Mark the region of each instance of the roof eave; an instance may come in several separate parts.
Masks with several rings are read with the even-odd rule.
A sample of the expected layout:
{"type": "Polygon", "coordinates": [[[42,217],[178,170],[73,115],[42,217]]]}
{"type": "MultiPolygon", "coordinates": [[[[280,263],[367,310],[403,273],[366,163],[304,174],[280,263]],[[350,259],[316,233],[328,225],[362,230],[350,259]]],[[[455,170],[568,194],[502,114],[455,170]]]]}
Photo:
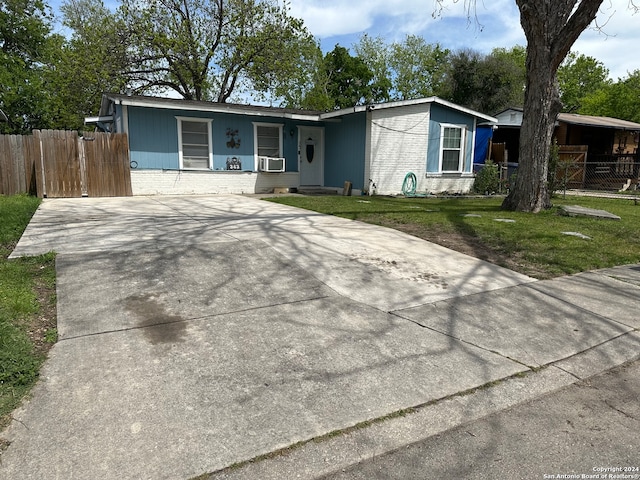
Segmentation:
{"type": "Polygon", "coordinates": [[[255,107],[248,105],[240,108],[232,104],[218,104],[214,103],[208,104],[206,102],[194,103],[185,102],[180,104],[176,104],[175,99],[164,99],[156,97],[132,97],[121,95],[107,94],[106,97],[111,101],[119,105],[149,108],[158,108],[191,111],[204,111],[214,113],[222,113],[248,115],[260,117],[271,117],[282,118],[301,121],[318,121],[320,117],[319,113],[313,112],[306,114],[299,112],[293,112],[284,110],[280,111],[276,109],[270,110],[264,110],[259,107],[255,107]]]}
{"type": "Polygon", "coordinates": [[[112,122],[113,120],[113,116],[111,115],[104,115],[106,116],[85,117],[84,119],[84,123],[94,123],[103,122],[101,123],[108,122],[112,122]]]}
{"type": "Polygon", "coordinates": [[[365,112],[377,109],[386,109],[425,104],[438,104],[466,114],[488,123],[497,123],[499,119],[453,103],[435,96],[417,99],[403,100],[377,104],[361,105],[324,113],[310,111],[309,113],[286,110],[266,109],[262,107],[202,102],[193,102],[185,101],[178,104],[176,99],[165,99],[157,97],[130,96],[118,94],[104,94],[99,116],[109,115],[109,102],[125,106],[129,106],[170,109],[192,111],[203,111],[215,113],[224,113],[240,115],[250,115],[260,117],[284,118],[296,121],[318,121],[334,119],[350,114],[365,112]]]}
{"type": "Polygon", "coordinates": [[[608,117],[582,116],[578,114],[566,114],[560,113],[557,120],[568,124],[588,127],[603,128],[630,131],[636,131],[640,130],[640,125],[634,122],[608,117]]]}
{"type": "Polygon", "coordinates": [[[499,120],[493,117],[456,104],[442,99],[435,96],[416,99],[402,100],[390,102],[366,105],[361,105],[324,113],[319,115],[321,119],[327,119],[357,113],[368,111],[402,107],[425,104],[435,103],[467,114],[490,123],[495,123],[499,120]]]}

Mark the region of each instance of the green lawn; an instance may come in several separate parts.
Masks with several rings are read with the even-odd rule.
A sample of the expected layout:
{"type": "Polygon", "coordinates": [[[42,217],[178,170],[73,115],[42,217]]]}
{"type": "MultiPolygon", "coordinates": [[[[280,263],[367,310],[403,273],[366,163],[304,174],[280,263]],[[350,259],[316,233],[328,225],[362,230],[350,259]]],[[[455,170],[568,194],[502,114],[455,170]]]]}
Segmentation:
{"type": "Polygon", "coordinates": [[[272,201],[347,218],[394,228],[541,279],[606,267],[640,262],[640,205],[631,200],[581,197],[554,198],[554,208],[537,214],[509,212],[499,209],[503,198],[396,198],[380,196],[366,197],[316,196],[311,197],[287,196],[267,199],[272,201]],[[559,216],[557,206],[564,204],[607,210],[621,217],[622,221],[617,221],[580,217],[559,216]],[[588,236],[589,240],[561,233],[576,232],[588,236]],[[495,219],[511,219],[516,223],[499,222],[495,219]]]}
{"type": "Polygon", "coordinates": [[[7,260],[34,212],[40,203],[39,199],[24,195],[9,196],[0,196],[0,429],[8,423],[10,413],[20,402],[37,380],[39,369],[51,344],[56,341],[55,294],[55,277],[54,254],[48,254],[44,256],[7,260]]]}

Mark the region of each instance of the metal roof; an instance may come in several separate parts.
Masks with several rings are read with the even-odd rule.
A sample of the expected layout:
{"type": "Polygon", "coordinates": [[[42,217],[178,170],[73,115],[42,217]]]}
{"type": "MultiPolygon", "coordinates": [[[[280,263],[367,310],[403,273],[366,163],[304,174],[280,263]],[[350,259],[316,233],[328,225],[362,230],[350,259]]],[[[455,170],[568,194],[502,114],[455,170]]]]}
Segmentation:
{"type": "Polygon", "coordinates": [[[564,122],[569,124],[605,128],[609,128],[623,130],[640,130],[640,124],[633,122],[609,117],[593,116],[576,114],[560,113],[558,116],[558,121],[564,122]]]}
{"type": "MultiPolygon", "coordinates": [[[[608,128],[622,130],[640,130],[640,124],[625,120],[610,117],[585,115],[568,113],[560,113],[557,118],[557,122],[563,122],[568,124],[604,128],[608,128]]],[[[522,107],[511,107],[496,114],[496,118],[507,112],[516,112],[523,113],[522,107]]],[[[502,123],[498,122],[496,126],[503,127],[514,127],[519,128],[520,124],[511,123],[511,122],[502,123]]]]}

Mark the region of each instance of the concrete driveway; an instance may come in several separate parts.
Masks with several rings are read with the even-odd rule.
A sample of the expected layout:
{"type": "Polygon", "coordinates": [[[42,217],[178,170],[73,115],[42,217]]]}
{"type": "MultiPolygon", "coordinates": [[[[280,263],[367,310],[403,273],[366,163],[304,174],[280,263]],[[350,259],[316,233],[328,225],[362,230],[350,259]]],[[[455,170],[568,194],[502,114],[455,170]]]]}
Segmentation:
{"type": "Polygon", "coordinates": [[[406,409],[420,406],[586,352],[601,358],[599,347],[615,342],[617,355],[606,354],[611,363],[627,359],[637,345],[640,320],[628,318],[640,288],[640,271],[624,269],[630,280],[597,273],[590,283],[580,276],[567,288],[533,279],[392,230],[239,196],[45,199],[11,256],[57,251],[59,341],[53,348],[31,400],[15,413],[15,420],[3,435],[12,443],[1,458],[0,475],[4,478],[188,479],[406,409]],[[587,308],[578,302],[595,284],[610,295],[606,302],[593,301],[587,308]]]}

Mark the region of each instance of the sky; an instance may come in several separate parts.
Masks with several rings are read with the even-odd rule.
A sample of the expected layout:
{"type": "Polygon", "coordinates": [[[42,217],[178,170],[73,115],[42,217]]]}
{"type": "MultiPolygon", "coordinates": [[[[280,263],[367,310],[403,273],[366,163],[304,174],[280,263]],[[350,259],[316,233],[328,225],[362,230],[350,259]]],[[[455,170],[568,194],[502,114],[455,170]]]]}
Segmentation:
{"type": "MultiPolygon", "coordinates": [[[[388,43],[402,40],[408,35],[422,36],[429,44],[439,43],[442,47],[454,50],[469,48],[488,54],[495,47],[511,48],[516,45],[526,45],[525,37],[519,22],[519,14],[515,0],[441,0],[445,10],[434,16],[437,7],[436,0],[288,0],[292,16],[303,19],[308,29],[320,42],[323,52],[331,51],[337,44],[350,49],[365,32],[372,37],[380,36],[388,43]],[[468,5],[476,5],[475,10],[469,10],[468,5]]],[[[629,5],[633,1],[640,7],[639,0],[604,0],[594,25],[583,33],[571,50],[592,57],[603,63],[609,71],[611,79],[615,81],[640,68],[640,12],[634,14],[629,5]]],[[[118,6],[117,0],[103,0],[107,7],[114,9],[118,6]]],[[[56,15],[61,0],[51,0],[51,5],[56,15]]]]}
{"type": "MultiPolygon", "coordinates": [[[[362,34],[382,37],[386,42],[401,41],[408,35],[422,36],[429,44],[439,43],[442,47],[454,50],[469,48],[488,54],[495,47],[511,48],[516,45],[526,45],[525,37],[519,22],[519,14],[515,0],[442,0],[445,8],[440,15],[434,15],[436,8],[436,0],[290,0],[291,14],[304,20],[306,26],[315,37],[320,40],[323,52],[331,51],[338,44],[348,48],[359,41],[362,34]],[[468,11],[468,6],[473,3],[477,4],[475,10],[468,11]]],[[[608,68],[611,79],[617,80],[640,68],[640,13],[633,14],[629,7],[629,0],[604,0],[596,19],[601,31],[594,27],[586,29],[571,50],[595,58],[608,68]]],[[[636,5],[640,6],[640,1],[636,0],[636,5]]]]}

